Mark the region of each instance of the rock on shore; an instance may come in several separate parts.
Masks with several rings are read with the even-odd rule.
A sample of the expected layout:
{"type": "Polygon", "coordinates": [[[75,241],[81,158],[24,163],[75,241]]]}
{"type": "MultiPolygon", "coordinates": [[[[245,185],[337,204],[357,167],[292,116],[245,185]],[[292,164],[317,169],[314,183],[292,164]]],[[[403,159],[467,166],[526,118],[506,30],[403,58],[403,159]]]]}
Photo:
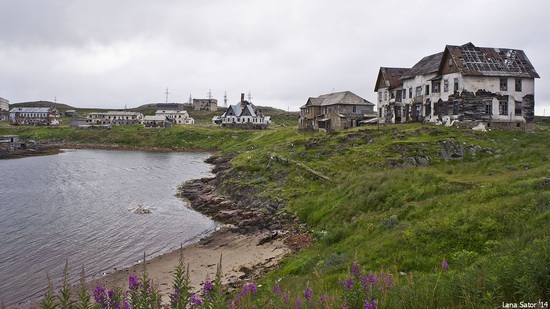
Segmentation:
{"type": "MultiPolygon", "coordinates": [[[[296,251],[312,242],[312,237],[305,231],[299,227],[299,221],[295,218],[289,215],[284,212],[278,211],[272,207],[258,207],[258,205],[266,205],[266,203],[259,200],[256,200],[252,203],[245,203],[238,201],[239,197],[228,196],[224,195],[219,192],[220,174],[230,168],[229,158],[213,156],[205,161],[215,165],[213,172],[217,173],[216,177],[197,179],[188,181],[179,187],[179,196],[189,200],[190,207],[226,225],[233,226],[236,231],[243,234],[264,231],[270,231],[273,238],[284,236],[286,244],[292,249],[296,251]]],[[[258,199],[257,197],[247,196],[247,200],[258,199]]]]}

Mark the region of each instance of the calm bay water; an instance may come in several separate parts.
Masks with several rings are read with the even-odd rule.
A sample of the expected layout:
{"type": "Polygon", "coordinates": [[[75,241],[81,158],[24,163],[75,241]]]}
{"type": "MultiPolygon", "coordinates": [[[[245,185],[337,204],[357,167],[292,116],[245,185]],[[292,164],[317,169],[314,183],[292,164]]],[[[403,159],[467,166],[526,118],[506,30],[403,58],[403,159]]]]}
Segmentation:
{"type": "Polygon", "coordinates": [[[57,155],[8,160],[0,160],[0,299],[6,306],[43,295],[47,286],[47,272],[55,285],[62,279],[65,262],[69,261],[69,273],[72,282],[78,282],[82,265],[88,277],[101,275],[114,269],[132,265],[142,259],[144,251],[149,258],[176,249],[182,244],[190,243],[213,232],[217,226],[212,220],[186,207],[184,202],[174,196],[178,185],[187,180],[210,176],[211,166],[203,162],[209,155],[205,153],[164,153],[129,151],[83,150],[69,150],[57,155]],[[137,215],[133,212],[139,205],[152,209],[152,214],[137,215]]]}

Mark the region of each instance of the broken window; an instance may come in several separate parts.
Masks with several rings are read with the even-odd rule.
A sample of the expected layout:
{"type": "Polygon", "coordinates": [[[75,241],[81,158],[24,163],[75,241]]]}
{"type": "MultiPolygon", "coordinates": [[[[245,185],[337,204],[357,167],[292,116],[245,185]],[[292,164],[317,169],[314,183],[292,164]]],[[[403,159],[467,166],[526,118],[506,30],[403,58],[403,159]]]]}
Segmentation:
{"type": "Polygon", "coordinates": [[[453,104],[453,115],[458,115],[459,113],[459,103],[456,101],[454,101],[453,104]]]}
{"type": "Polygon", "coordinates": [[[503,91],[507,91],[507,78],[500,78],[500,90],[503,91]]]}
{"type": "Polygon", "coordinates": [[[402,99],[406,99],[406,89],[403,89],[402,92],[402,99]]]}
{"type": "Polygon", "coordinates": [[[427,116],[431,116],[431,104],[428,102],[425,106],[425,115],[427,116]]]}
{"type": "Polygon", "coordinates": [[[395,94],[396,102],[402,102],[402,90],[396,90],[396,96],[395,94]]]}
{"type": "Polygon", "coordinates": [[[454,92],[457,92],[459,89],[459,83],[458,78],[454,78],[454,92]]]}
{"type": "Polygon", "coordinates": [[[508,104],[507,100],[499,100],[499,114],[502,115],[508,115],[508,104]]]}
{"type": "Polygon", "coordinates": [[[440,93],[440,81],[434,81],[433,84],[433,93],[440,93]]]}
{"type": "Polygon", "coordinates": [[[516,79],[515,80],[515,91],[520,92],[522,91],[522,79],[518,79],[520,78],[516,79]]]}
{"type": "Polygon", "coordinates": [[[430,94],[430,87],[431,86],[427,85],[425,87],[425,94],[428,95],[430,94]]]}
{"type": "Polygon", "coordinates": [[[379,94],[379,102],[382,102],[382,92],[377,93],[379,94]]]}
{"type": "Polygon", "coordinates": [[[423,87],[419,86],[417,87],[416,88],[416,96],[414,97],[422,97],[422,88],[423,87]]]}
{"type": "Polygon", "coordinates": [[[410,87],[409,90],[409,98],[412,98],[413,96],[412,91],[412,87],[410,87]]]}
{"type": "Polygon", "coordinates": [[[385,91],[384,94],[384,101],[387,101],[387,91],[385,91]]]}
{"type": "Polygon", "coordinates": [[[517,116],[521,116],[522,114],[522,102],[520,101],[516,101],[515,104],[515,115],[517,116]]]}
{"type": "Polygon", "coordinates": [[[444,92],[448,92],[449,90],[449,84],[448,80],[444,80],[444,92]]]}
{"type": "Polygon", "coordinates": [[[485,113],[489,115],[492,115],[492,102],[486,102],[485,105],[485,113]]]}

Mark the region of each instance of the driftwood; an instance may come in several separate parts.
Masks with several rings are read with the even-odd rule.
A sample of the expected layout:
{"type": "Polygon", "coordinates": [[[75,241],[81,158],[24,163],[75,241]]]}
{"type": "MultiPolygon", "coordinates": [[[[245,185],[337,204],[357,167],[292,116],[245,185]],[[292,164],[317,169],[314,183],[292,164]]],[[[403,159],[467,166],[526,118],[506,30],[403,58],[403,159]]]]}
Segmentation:
{"type": "Polygon", "coordinates": [[[270,160],[268,164],[268,166],[270,165],[272,160],[274,159],[280,162],[284,162],[288,164],[289,163],[297,166],[303,169],[309,173],[321,179],[328,181],[333,181],[329,177],[317,171],[302,163],[292,160],[283,157],[283,156],[273,153],[270,156],[270,160]]]}

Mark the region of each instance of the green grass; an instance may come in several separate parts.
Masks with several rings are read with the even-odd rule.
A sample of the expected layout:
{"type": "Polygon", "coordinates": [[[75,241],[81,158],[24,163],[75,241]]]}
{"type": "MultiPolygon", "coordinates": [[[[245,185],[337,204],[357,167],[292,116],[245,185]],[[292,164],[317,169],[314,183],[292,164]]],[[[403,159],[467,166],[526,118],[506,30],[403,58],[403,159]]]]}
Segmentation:
{"type": "Polygon", "coordinates": [[[387,269],[406,275],[414,274],[414,293],[406,297],[423,307],[433,306],[434,296],[431,292],[435,280],[433,270],[445,257],[452,271],[437,297],[443,307],[493,307],[502,302],[533,301],[550,298],[550,226],[550,186],[544,186],[543,180],[550,177],[550,120],[537,117],[538,126],[535,132],[495,131],[480,133],[469,130],[414,124],[359,128],[335,133],[301,132],[294,126],[275,126],[263,131],[232,130],[206,125],[177,127],[167,130],[151,130],[138,127],[118,127],[108,131],[89,131],[66,128],[12,128],[0,124],[0,134],[19,134],[23,138],[59,140],[67,142],[102,143],[212,150],[235,154],[231,168],[223,178],[222,188],[229,194],[234,187],[251,188],[258,193],[257,198],[284,201],[284,211],[296,215],[317,240],[313,245],[285,259],[277,270],[267,275],[263,282],[267,287],[280,278],[297,295],[307,282],[316,288],[333,289],[338,278],[343,278],[352,262],[356,261],[372,272],[387,269]],[[444,161],[440,153],[443,140],[464,149],[464,157],[459,160],[444,161]],[[428,166],[412,166],[410,159],[420,157],[429,159],[428,166]],[[315,174],[326,175],[331,180],[324,180],[315,174]]]}

